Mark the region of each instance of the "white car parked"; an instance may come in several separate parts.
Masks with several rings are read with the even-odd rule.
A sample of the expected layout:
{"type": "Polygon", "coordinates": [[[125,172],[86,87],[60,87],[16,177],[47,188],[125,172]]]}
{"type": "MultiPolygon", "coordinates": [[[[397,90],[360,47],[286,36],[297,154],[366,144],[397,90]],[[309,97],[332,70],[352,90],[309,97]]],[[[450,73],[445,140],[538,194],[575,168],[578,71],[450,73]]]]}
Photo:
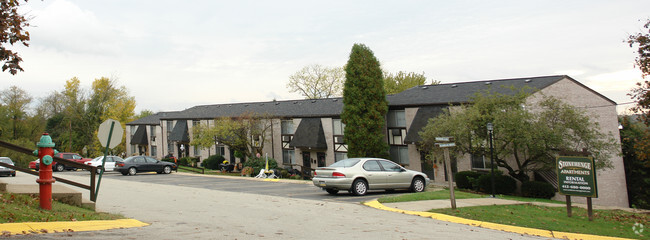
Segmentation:
{"type": "MultiPolygon", "coordinates": [[[[106,160],[104,166],[105,172],[109,171],[113,171],[115,167],[115,162],[120,161],[124,161],[123,159],[117,156],[106,156],[106,160]]],[[[102,161],[104,156],[100,156],[90,161],[87,161],[85,164],[92,166],[99,167],[102,165],[102,161]]],[[[100,173],[101,169],[102,168],[98,168],[96,173],[100,173]]]]}

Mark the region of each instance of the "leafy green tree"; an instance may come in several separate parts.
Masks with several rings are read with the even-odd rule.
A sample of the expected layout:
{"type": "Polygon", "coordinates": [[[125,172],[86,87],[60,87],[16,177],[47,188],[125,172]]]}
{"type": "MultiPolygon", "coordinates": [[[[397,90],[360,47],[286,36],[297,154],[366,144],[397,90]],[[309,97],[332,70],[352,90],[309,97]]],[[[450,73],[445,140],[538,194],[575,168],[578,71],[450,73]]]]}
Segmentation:
{"type": "Polygon", "coordinates": [[[192,138],[190,144],[195,147],[203,148],[204,149],[209,148],[214,145],[216,145],[216,131],[215,127],[211,127],[205,124],[201,124],[199,125],[194,125],[192,128],[192,138]]]}
{"type": "Polygon", "coordinates": [[[213,142],[215,137],[221,143],[228,146],[231,150],[238,151],[246,157],[251,157],[258,153],[262,155],[265,144],[272,126],[272,122],[270,116],[262,114],[252,113],[245,113],[235,118],[226,117],[215,119],[215,125],[210,127],[201,125],[197,130],[193,130],[194,138],[190,144],[197,146],[207,147],[213,142]]]}
{"type": "Polygon", "coordinates": [[[379,62],[375,57],[372,51],[366,46],[362,44],[355,44],[352,48],[349,59],[345,68],[346,76],[343,92],[343,110],[341,115],[341,119],[346,125],[344,132],[344,136],[345,142],[348,146],[348,157],[388,157],[388,146],[385,140],[385,116],[388,110],[388,104],[384,87],[383,75],[379,62]]]}
{"type": "Polygon", "coordinates": [[[540,170],[549,170],[553,168],[558,151],[579,151],[586,149],[593,154],[598,168],[604,168],[611,167],[610,155],[617,153],[616,142],[612,136],[599,132],[598,124],[590,120],[584,112],[555,98],[545,97],[538,104],[530,106],[526,105],[526,100],[529,95],[522,89],[516,94],[510,96],[489,91],[477,93],[469,104],[451,107],[442,114],[430,120],[426,127],[420,133],[423,149],[430,150],[433,154],[441,148],[434,147],[435,137],[454,136],[456,144],[455,151],[462,154],[476,154],[489,156],[489,140],[486,126],[488,122],[494,123],[493,140],[495,164],[499,167],[505,168],[510,176],[523,182],[528,181],[528,175],[531,171],[540,170]]]}
{"type": "Polygon", "coordinates": [[[57,113],[55,112],[53,116],[49,118],[46,124],[46,131],[50,133],[59,150],[71,152],[80,152],[89,143],[87,140],[93,131],[89,126],[89,121],[85,118],[86,114],[86,108],[87,100],[86,95],[80,85],[80,81],[76,76],[66,81],[64,88],[60,93],[54,92],[45,98],[50,99],[57,98],[61,100],[62,104],[61,112],[57,113]]]}
{"type": "Polygon", "coordinates": [[[0,92],[0,101],[6,108],[6,112],[11,122],[11,127],[10,127],[12,139],[17,139],[22,136],[21,130],[24,126],[24,122],[28,116],[27,112],[29,105],[32,101],[32,97],[28,93],[22,89],[16,86],[12,86],[7,89],[0,92]]]}
{"type": "MultiPolygon", "coordinates": [[[[123,129],[127,128],[125,124],[133,119],[135,106],[135,101],[134,97],[130,96],[125,86],[117,86],[116,81],[105,77],[93,80],[91,93],[88,102],[88,110],[85,118],[89,121],[88,126],[91,134],[87,140],[88,143],[92,143],[92,147],[95,153],[101,153],[104,149],[96,138],[99,125],[107,119],[113,119],[119,121],[123,129]]],[[[126,152],[125,144],[120,144],[111,151],[116,152],[126,152]]],[[[125,143],[126,136],[124,134],[122,138],[122,143],[125,143]]]]}
{"type": "Polygon", "coordinates": [[[650,209],[650,176],[650,167],[648,159],[640,159],[635,148],[639,141],[641,141],[648,128],[644,124],[634,120],[634,116],[625,116],[619,117],[619,121],[623,127],[620,132],[621,138],[623,157],[625,167],[629,204],[635,208],[650,209]]]}
{"type": "Polygon", "coordinates": [[[297,92],[309,99],[320,99],[340,96],[345,75],[342,68],[338,67],[328,68],[330,67],[324,67],[318,64],[312,64],[304,67],[299,71],[290,76],[287,85],[290,92],[297,92]]]}
{"type": "MultiPolygon", "coordinates": [[[[641,115],[641,119],[645,124],[645,125],[650,127],[650,81],[648,80],[648,76],[650,76],[650,20],[648,20],[643,27],[649,32],[645,33],[643,32],[628,36],[628,42],[631,48],[638,45],[637,51],[638,55],[635,60],[636,66],[642,71],[642,75],[645,80],[637,83],[637,86],[629,95],[637,101],[637,105],[632,110],[641,115]]],[[[640,159],[650,159],[650,128],[647,128],[645,132],[644,136],[636,142],[635,148],[640,159]]],[[[650,165],[650,163],[645,163],[646,165],[650,165]]]]}
{"type": "MultiPolygon", "coordinates": [[[[422,74],[411,72],[407,73],[400,71],[396,74],[384,72],[384,87],[386,91],[386,94],[394,94],[399,93],[407,89],[418,86],[426,84],[426,78],[422,72],[422,74]]],[[[431,85],[435,85],[441,83],[438,81],[432,80],[431,85]]]]}
{"type": "Polygon", "coordinates": [[[2,68],[2,72],[8,70],[10,74],[15,75],[19,71],[23,71],[19,64],[22,62],[22,58],[14,51],[7,49],[7,44],[12,45],[17,43],[21,43],[25,46],[29,46],[28,42],[30,38],[29,32],[24,29],[29,26],[28,20],[25,16],[18,13],[18,8],[21,4],[21,0],[0,0],[0,61],[4,61],[2,68]]]}
{"type": "Polygon", "coordinates": [[[139,114],[133,116],[132,119],[133,120],[139,119],[142,118],[156,114],[152,111],[147,109],[143,109],[145,110],[141,110],[139,114]]]}

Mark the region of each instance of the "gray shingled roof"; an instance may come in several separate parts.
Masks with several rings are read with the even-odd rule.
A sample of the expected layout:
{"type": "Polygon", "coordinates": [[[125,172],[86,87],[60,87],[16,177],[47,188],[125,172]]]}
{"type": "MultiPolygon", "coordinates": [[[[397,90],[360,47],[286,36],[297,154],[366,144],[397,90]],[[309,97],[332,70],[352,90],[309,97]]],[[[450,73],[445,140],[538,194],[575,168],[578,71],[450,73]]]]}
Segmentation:
{"type": "Polygon", "coordinates": [[[465,103],[470,101],[476,92],[491,89],[489,90],[505,94],[515,94],[509,87],[513,86],[517,88],[529,87],[532,92],[540,90],[550,85],[567,77],[563,75],[551,76],[524,78],[493,80],[456,83],[433,85],[428,85],[420,86],[408,89],[400,93],[388,96],[387,98],[391,106],[413,106],[451,104],[465,103]]]}
{"type": "Polygon", "coordinates": [[[177,112],[161,112],[145,117],[135,120],[131,122],[127,123],[127,125],[160,125],[160,122],[161,118],[166,117],[175,116],[173,115],[180,113],[176,111],[177,112]]]}
{"type": "Polygon", "coordinates": [[[148,140],[146,132],[146,126],[139,126],[134,134],[131,139],[130,142],[132,144],[146,145],[148,144],[148,140]]]}
{"type": "Polygon", "coordinates": [[[437,106],[428,106],[420,107],[417,112],[408,130],[404,140],[405,143],[414,143],[422,141],[419,133],[428,123],[429,119],[437,117],[439,114],[443,113],[447,106],[445,105],[441,105],[437,106]]]}
{"type": "Polygon", "coordinates": [[[180,120],[178,121],[177,121],[168,139],[172,141],[186,142],[190,142],[189,136],[187,122],[186,120],[180,120]]]}
{"type": "Polygon", "coordinates": [[[320,118],[303,118],[300,123],[295,132],[292,140],[289,145],[291,147],[305,148],[322,149],[327,149],[327,144],[325,139],[324,132],[320,118]]]}
{"type": "MultiPolygon", "coordinates": [[[[127,123],[130,125],[137,125],[141,124],[156,125],[160,124],[160,120],[185,119],[212,119],[220,117],[232,117],[252,112],[260,114],[267,114],[276,118],[304,118],[337,117],[341,114],[343,105],[342,98],[332,98],[328,99],[276,101],[241,103],[219,104],[195,106],[182,111],[174,112],[163,112],[127,123]]],[[[400,108],[412,106],[426,106],[455,104],[469,102],[476,92],[489,89],[504,94],[515,94],[509,87],[521,88],[526,87],[532,92],[538,91],[563,79],[571,80],[614,104],[615,102],[583,85],[577,81],[565,75],[548,76],[477,81],[434,85],[427,85],[415,87],[396,94],[387,96],[390,108],[400,108]]]]}
{"type": "Polygon", "coordinates": [[[252,112],[260,114],[267,114],[276,117],[281,118],[285,117],[290,118],[327,117],[340,116],[343,104],[341,98],[331,98],[329,99],[303,100],[279,101],[242,103],[222,104],[206,105],[196,106],[166,117],[161,117],[161,119],[212,119],[220,117],[229,117],[238,116],[243,114],[252,112]]]}

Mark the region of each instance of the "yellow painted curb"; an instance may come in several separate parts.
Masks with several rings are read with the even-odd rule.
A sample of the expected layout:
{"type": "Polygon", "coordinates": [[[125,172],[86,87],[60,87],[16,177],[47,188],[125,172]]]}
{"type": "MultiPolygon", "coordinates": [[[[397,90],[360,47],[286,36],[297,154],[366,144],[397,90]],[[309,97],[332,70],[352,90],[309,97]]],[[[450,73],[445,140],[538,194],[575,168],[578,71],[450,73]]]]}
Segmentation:
{"type": "Polygon", "coordinates": [[[468,219],[437,213],[425,212],[411,211],[387,207],[375,200],[372,201],[364,202],[364,205],[378,209],[411,215],[415,215],[434,219],[449,222],[462,224],[496,230],[521,234],[531,235],[545,237],[567,239],[574,239],[611,240],[625,240],[628,238],[623,238],[603,236],[584,234],[562,232],[538,229],[514,226],[480,221],[468,219]]]}
{"type": "Polygon", "coordinates": [[[279,182],[279,179],[265,179],[262,181],[271,182],[279,182]]]}
{"type": "Polygon", "coordinates": [[[79,221],[44,222],[33,222],[11,223],[6,223],[0,224],[0,232],[3,234],[29,234],[44,233],[67,232],[93,231],[123,228],[142,227],[150,225],[134,219],[119,219],[117,220],[101,220],[79,221]]]}

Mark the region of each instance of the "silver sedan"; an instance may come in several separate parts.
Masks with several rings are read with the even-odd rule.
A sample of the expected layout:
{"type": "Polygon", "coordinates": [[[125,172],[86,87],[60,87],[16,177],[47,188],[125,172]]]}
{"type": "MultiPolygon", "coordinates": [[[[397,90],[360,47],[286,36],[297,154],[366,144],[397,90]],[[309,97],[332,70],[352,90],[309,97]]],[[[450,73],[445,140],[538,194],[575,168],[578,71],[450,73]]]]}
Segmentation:
{"type": "Polygon", "coordinates": [[[368,190],[382,190],[409,189],[414,192],[421,192],[425,190],[426,186],[429,182],[428,176],[421,172],[406,169],[395,163],[389,160],[377,158],[351,158],[339,161],[327,167],[317,168],[314,173],[313,184],[318,187],[322,188],[330,194],[336,194],[341,190],[345,190],[355,195],[365,195],[368,190]]]}

